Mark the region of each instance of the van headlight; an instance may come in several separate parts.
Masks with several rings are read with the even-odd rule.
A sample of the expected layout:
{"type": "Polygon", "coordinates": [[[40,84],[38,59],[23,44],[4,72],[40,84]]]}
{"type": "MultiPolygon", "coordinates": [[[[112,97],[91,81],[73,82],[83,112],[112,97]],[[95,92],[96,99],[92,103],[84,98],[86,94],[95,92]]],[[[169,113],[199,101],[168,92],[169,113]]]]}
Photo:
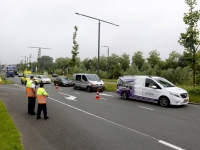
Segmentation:
{"type": "Polygon", "coordinates": [[[170,94],[179,98],[180,98],[180,95],[176,93],[170,92],[170,94]]]}

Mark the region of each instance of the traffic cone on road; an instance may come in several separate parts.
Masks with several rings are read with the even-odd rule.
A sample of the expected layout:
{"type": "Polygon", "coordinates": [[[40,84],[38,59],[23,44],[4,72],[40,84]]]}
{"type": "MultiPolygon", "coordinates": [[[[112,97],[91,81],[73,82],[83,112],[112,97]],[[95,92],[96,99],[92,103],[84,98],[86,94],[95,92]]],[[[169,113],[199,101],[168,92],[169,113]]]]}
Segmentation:
{"type": "Polygon", "coordinates": [[[95,99],[97,100],[101,100],[100,99],[98,88],[97,91],[95,99]]]}
{"type": "Polygon", "coordinates": [[[58,90],[58,85],[56,83],[55,89],[58,90]]]}

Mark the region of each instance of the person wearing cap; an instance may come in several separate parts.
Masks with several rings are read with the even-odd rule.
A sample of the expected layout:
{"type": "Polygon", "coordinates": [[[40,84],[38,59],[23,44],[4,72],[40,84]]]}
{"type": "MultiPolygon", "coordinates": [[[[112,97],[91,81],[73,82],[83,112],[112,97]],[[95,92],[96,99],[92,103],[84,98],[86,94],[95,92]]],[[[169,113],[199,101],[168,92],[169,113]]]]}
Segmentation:
{"type": "Polygon", "coordinates": [[[28,98],[28,114],[35,115],[36,115],[35,111],[33,110],[35,110],[36,96],[36,88],[34,80],[34,77],[32,76],[30,76],[30,80],[27,81],[26,86],[26,95],[28,98]]]}
{"type": "Polygon", "coordinates": [[[38,104],[37,115],[37,119],[41,119],[40,115],[42,110],[43,110],[44,118],[45,119],[49,119],[49,117],[47,115],[46,99],[49,95],[45,90],[44,88],[44,84],[42,83],[40,83],[40,88],[37,89],[37,96],[38,104]]]}

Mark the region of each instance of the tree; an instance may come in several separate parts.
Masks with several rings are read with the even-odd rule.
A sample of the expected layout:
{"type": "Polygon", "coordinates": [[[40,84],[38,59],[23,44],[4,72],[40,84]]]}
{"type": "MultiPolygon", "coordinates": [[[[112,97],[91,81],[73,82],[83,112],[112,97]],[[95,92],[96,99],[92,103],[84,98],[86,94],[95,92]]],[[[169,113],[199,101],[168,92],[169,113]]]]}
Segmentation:
{"type": "Polygon", "coordinates": [[[165,62],[166,68],[171,68],[176,69],[178,66],[179,59],[181,55],[182,54],[177,53],[179,52],[173,51],[169,54],[169,58],[167,59],[166,60],[166,64],[165,62]]]}
{"type": "Polygon", "coordinates": [[[139,71],[143,65],[145,61],[145,59],[144,59],[142,54],[143,54],[141,51],[137,51],[137,53],[136,51],[132,57],[132,65],[134,64],[138,67],[139,71]]]}
{"type": "Polygon", "coordinates": [[[129,55],[125,53],[123,53],[120,58],[119,60],[121,67],[122,68],[124,72],[129,68],[130,62],[129,55]]]}
{"type": "Polygon", "coordinates": [[[149,58],[147,58],[148,62],[151,66],[153,68],[156,64],[159,65],[160,65],[161,60],[160,55],[161,54],[156,51],[158,50],[154,50],[150,52],[149,53],[149,58]]]}
{"type": "Polygon", "coordinates": [[[70,62],[71,67],[73,67],[73,69],[76,64],[76,58],[79,53],[78,51],[79,47],[79,45],[76,41],[77,32],[78,28],[76,25],[75,28],[74,26],[75,32],[73,34],[73,42],[74,46],[72,48],[72,52],[71,50],[72,56],[72,58],[70,62]]]}
{"type": "Polygon", "coordinates": [[[48,56],[42,56],[40,59],[39,63],[40,69],[40,70],[45,69],[46,69],[51,66],[53,62],[53,58],[48,56]]]}
{"type": "Polygon", "coordinates": [[[197,5],[197,4],[196,0],[185,0],[185,2],[189,7],[189,12],[184,14],[183,20],[186,25],[188,25],[188,28],[186,28],[186,32],[181,34],[178,41],[180,45],[182,45],[185,49],[186,56],[186,60],[191,67],[193,71],[193,85],[195,88],[196,80],[196,70],[197,60],[199,59],[196,53],[200,44],[199,35],[199,30],[197,29],[198,25],[198,22],[200,18],[200,11],[198,10],[194,11],[195,5],[197,5]]]}

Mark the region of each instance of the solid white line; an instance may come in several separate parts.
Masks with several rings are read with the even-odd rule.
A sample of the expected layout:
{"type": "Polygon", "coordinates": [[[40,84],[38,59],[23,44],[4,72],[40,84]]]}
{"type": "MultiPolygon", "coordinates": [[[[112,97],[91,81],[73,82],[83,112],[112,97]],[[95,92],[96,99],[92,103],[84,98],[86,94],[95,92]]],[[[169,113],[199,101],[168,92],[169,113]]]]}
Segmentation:
{"type": "Polygon", "coordinates": [[[145,107],[139,106],[138,107],[150,110],[154,110],[153,109],[145,107]]]}
{"type": "Polygon", "coordinates": [[[102,98],[99,99],[107,100],[108,99],[102,98]]]}
{"type": "Polygon", "coordinates": [[[59,89],[62,90],[64,89],[59,89]]]}
{"type": "Polygon", "coordinates": [[[161,140],[158,141],[158,142],[168,146],[177,150],[185,150],[181,148],[166,142],[161,140]]]}
{"type": "Polygon", "coordinates": [[[88,112],[75,107],[59,101],[50,97],[47,97],[50,99],[57,102],[72,108],[79,111],[92,116],[105,121],[112,124],[116,125],[120,127],[136,133],[149,138],[159,142],[160,143],[168,146],[178,150],[185,150],[181,148],[171,144],[163,141],[161,140],[159,140],[151,136],[138,131],[127,127],[114,122],[101,117],[88,112]]]}

